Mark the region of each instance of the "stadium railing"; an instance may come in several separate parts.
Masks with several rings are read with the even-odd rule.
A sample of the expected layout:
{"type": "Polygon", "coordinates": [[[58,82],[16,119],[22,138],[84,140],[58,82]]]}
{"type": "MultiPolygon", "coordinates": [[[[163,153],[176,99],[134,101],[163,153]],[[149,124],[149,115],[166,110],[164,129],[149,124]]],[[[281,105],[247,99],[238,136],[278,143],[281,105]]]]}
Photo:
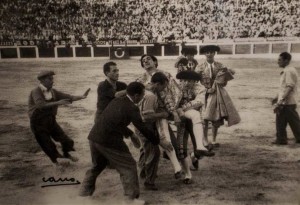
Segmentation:
{"type": "MultiPolygon", "coordinates": [[[[149,54],[154,55],[160,58],[175,58],[180,55],[183,43],[178,41],[158,43],[153,41],[121,41],[117,40],[109,42],[107,41],[100,41],[96,43],[86,43],[81,45],[78,43],[70,44],[65,41],[57,41],[52,44],[46,44],[43,46],[36,41],[21,40],[17,43],[4,42],[0,42],[0,59],[18,59],[29,58],[33,59],[54,58],[112,58],[116,59],[120,58],[135,58],[145,54],[149,54]]],[[[221,50],[218,54],[219,56],[230,57],[274,57],[279,55],[277,54],[286,51],[300,56],[300,38],[266,38],[252,39],[248,38],[246,39],[237,39],[233,40],[229,39],[225,39],[213,41],[195,41],[185,42],[184,45],[194,47],[197,51],[196,57],[201,57],[199,53],[200,48],[205,45],[214,44],[220,46],[221,50]]]]}

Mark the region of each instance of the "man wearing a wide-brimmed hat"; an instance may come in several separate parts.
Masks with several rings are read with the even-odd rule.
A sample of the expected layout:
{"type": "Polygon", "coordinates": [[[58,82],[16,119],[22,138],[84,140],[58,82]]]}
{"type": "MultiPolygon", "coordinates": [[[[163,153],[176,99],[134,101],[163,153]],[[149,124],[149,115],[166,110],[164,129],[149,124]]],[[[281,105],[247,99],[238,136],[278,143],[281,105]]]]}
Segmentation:
{"type": "Polygon", "coordinates": [[[207,45],[200,48],[200,54],[206,55],[206,61],[203,63],[197,66],[196,71],[201,74],[201,81],[202,85],[206,88],[205,103],[205,108],[203,117],[205,121],[204,125],[204,137],[207,141],[208,131],[208,121],[212,122],[212,136],[213,134],[212,144],[216,147],[220,146],[216,141],[218,130],[219,127],[224,124],[224,120],[228,120],[228,126],[236,124],[240,122],[240,118],[228,94],[224,88],[227,84],[228,81],[233,79],[234,71],[228,68],[221,63],[214,60],[216,52],[220,52],[220,47],[215,45],[207,45]]]}
{"type": "Polygon", "coordinates": [[[188,47],[186,46],[182,48],[181,53],[182,55],[178,57],[175,64],[175,68],[179,69],[178,70],[177,72],[179,72],[183,70],[190,70],[194,71],[197,65],[198,65],[198,61],[193,57],[197,54],[197,50],[195,48],[191,47],[188,47]]]}
{"type": "Polygon", "coordinates": [[[28,113],[30,118],[31,129],[38,143],[46,154],[51,160],[54,164],[58,165],[67,162],[67,160],[77,161],[77,159],[69,154],[70,151],[75,151],[74,147],[74,142],[71,138],[67,136],[59,125],[56,121],[56,117],[58,106],[70,104],[74,101],[80,100],[86,98],[90,89],[89,89],[81,96],[75,96],[64,93],[52,88],[54,82],[53,75],[55,75],[54,71],[44,70],[39,73],[37,77],[40,83],[37,87],[32,90],[29,96],[29,109],[28,113]],[[52,139],[56,141],[61,143],[62,147],[63,155],[59,153],[52,139]]]}

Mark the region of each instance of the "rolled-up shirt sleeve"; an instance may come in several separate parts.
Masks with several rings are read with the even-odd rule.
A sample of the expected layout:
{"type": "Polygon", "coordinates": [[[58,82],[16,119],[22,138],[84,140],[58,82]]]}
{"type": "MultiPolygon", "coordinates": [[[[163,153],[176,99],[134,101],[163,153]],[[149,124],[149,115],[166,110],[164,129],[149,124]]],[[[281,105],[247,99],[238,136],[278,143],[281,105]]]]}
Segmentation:
{"type": "Polygon", "coordinates": [[[36,108],[38,109],[42,107],[45,103],[46,104],[45,98],[44,97],[42,93],[43,92],[39,92],[36,88],[36,90],[33,90],[31,93],[32,98],[36,108]]]}
{"type": "Polygon", "coordinates": [[[285,71],[285,77],[286,87],[289,87],[294,88],[296,84],[297,80],[297,76],[293,73],[291,71],[287,71],[286,73],[285,71]]]}

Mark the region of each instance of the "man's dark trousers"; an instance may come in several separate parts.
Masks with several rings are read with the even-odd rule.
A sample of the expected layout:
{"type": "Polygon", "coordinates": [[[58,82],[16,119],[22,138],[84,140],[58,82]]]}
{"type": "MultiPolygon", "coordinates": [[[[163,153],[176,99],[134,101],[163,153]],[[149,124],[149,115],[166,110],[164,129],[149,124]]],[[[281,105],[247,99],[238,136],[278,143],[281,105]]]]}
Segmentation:
{"type": "Polygon", "coordinates": [[[56,141],[61,143],[64,156],[64,157],[68,157],[68,152],[71,151],[75,151],[73,147],[74,145],[74,141],[67,136],[62,129],[58,124],[54,115],[46,115],[42,117],[32,117],[30,121],[31,127],[32,132],[33,132],[38,143],[41,147],[43,151],[47,154],[53,163],[58,162],[55,160],[59,157],[62,157],[60,153],[57,151],[55,143],[51,140],[53,139],[56,141]]]}
{"type": "Polygon", "coordinates": [[[280,143],[286,143],[287,141],[287,133],[286,129],[288,123],[289,124],[296,140],[299,144],[300,142],[300,119],[298,114],[296,110],[297,105],[282,105],[282,109],[276,114],[276,128],[277,134],[276,132],[277,142],[280,143]]]}
{"type": "MultiPolygon", "coordinates": [[[[112,165],[120,174],[121,181],[125,192],[125,196],[132,199],[138,198],[140,193],[139,190],[139,185],[137,171],[136,162],[127,148],[123,151],[112,149],[90,140],[89,142],[93,165],[92,168],[87,171],[81,187],[80,194],[84,196],[92,195],[95,189],[96,180],[99,174],[106,168],[108,164],[112,165]]],[[[128,147],[125,144],[124,147],[128,147]]]]}

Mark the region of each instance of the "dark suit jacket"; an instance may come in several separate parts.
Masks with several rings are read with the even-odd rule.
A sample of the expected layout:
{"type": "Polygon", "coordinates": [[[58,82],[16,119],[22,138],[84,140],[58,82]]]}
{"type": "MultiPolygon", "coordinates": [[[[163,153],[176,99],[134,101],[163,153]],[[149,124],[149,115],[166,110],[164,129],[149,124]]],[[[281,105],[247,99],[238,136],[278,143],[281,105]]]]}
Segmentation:
{"type": "Polygon", "coordinates": [[[115,97],[115,93],[119,91],[125,90],[127,86],[125,83],[117,81],[116,84],[117,89],[115,91],[112,86],[108,81],[109,80],[106,80],[99,83],[97,91],[98,96],[97,103],[97,113],[101,114],[106,107],[115,97]]]}
{"type": "Polygon", "coordinates": [[[123,151],[128,149],[126,145],[123,140],[123,136],[129,136],[134,133],[126,127],[132,122],[135,127],[151,142],[156,145],[159,144],[159,138],[152,129],[148,128],[142,121],[138,107],[126,96],[125,97],[117,98],[110,102],[108,106],[104,110],[100,116],[99,120],[95,123],[88,137],[88,139],[92,141],[103,145],[110,148],[119,150],[123,151]]]}

